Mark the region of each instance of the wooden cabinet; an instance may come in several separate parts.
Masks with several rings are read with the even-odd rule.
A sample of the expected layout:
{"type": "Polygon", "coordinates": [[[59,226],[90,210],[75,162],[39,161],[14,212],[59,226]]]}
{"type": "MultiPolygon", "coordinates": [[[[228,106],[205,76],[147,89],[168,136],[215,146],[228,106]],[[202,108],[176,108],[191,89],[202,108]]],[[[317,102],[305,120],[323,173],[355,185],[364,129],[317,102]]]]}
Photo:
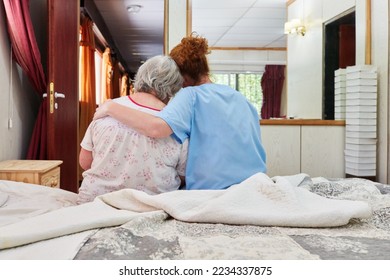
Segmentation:
{"type": "Polygon", "coordinates": [[[337,125],[315,125],[315,122],[305,123],[305,121],[289,123],[288,119],[280,124],[276,121],[270,120],[264,125],[262,122],[261,129],[262,140],[267,156],[267,174],[271,177],[279,175],[282,176],[291,175],[299,173],[305,173],[312,177],[345,178],[345,163],[344,158],[345,136],[345,126],[341,124],[337,125]]]}
{"type": "Polygon", "coordinates": [[[345,161],[344,157],[345,141],[345,126],[301,126],[301,171],[308,174],[312,177],[343,178],[345,178],[345,161]]]}
{"type": "Polygon", "coordinates": [[[300,173],[301,168],[300,163],[300,126],[295,126],[268,125],[264,126],[261,126],[262,141],[266,152],[266,156],[267,174],[271,177],[278,175],[291,175],[300,173]]]}
{"type": "Polygon", "coordinates": [[[6,161],[0,162],[0,179],[5,180],[16,181],[28,183],[41,185],[58,188],[60,187],[60,167],[59,167],[62,163],[62,161],[48,160],[10,160],[6,161]]]}

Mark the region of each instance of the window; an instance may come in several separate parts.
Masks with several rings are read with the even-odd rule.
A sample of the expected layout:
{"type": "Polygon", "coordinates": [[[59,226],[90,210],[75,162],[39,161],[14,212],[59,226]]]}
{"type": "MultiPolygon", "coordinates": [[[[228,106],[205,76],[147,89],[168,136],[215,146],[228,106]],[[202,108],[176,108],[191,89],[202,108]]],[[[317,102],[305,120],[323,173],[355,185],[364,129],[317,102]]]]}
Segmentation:
{"type": "Polygon", "coordinates": [[[227,85],[235,89],[243,94],[255,107],[260,115],[263,102],[263,97],[261,85],[261,80],[262,74],[256,73],[237,73],[233,74],[229,73],[215,73],[210,76],[215,83],[227,85]]]}

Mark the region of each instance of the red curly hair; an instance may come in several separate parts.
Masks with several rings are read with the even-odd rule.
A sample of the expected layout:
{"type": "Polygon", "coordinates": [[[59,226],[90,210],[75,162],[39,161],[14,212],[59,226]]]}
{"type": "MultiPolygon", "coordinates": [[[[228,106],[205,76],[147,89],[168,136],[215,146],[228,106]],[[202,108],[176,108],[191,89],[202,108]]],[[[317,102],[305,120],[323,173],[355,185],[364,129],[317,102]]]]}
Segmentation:
{"type": "Polygon", "coordinates": [[[182,39],[180,43],[171,50],[170,55],[175,62],[178,66],[182,75],[186,75],[192,79],[196,82],[199,82],[202,76],[209,75],[209,67],[206,55],[210,53],[208,47],[208,43],[206,39],[197,35],[193,33],[191,35],[182,39]]]}

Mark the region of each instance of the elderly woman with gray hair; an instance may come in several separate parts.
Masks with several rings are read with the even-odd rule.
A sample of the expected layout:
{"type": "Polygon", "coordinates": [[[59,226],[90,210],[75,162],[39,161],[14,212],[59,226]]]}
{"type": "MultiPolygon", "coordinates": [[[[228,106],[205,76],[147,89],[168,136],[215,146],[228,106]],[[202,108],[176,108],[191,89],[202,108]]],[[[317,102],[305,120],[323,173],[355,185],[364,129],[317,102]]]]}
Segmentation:
{"type": "MultiPolygon", "coordinates": [[[[90,124],[82,141],[79,160],[80,166],[84,169],[83,178],[78,197],[79,204],[91,201],[98,195],[126,188],[130,188],[140,190],[150,194],[156,194],[176,190],[183,184],[187,154],[187,143],[180,144],[171,137],[156,139],[145,136],[132,129],[111,117],[106,117],[94,121],[90,124]]],[[[156,56],[146,61],[139,69],[136,75],[134,87],[135,93],[129,96],[123,96],[112,101],[153,115],[157,114],[179,90],[182,86],[183,79],[175,62],[169,56],[156,56]]]]}

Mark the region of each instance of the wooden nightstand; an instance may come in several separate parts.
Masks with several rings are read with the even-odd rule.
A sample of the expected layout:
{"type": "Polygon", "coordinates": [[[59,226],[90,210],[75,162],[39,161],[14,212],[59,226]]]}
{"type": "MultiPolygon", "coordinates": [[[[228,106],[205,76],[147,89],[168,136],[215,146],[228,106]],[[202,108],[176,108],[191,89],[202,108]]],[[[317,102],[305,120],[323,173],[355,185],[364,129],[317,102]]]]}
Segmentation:
{"type": "Polygon", "coordinates": [[[0,162],[0,180],[6,180],[15,181],[28,183],[41,185],[58,188],[60,187],[60,169],[59,165],[63,162],[59,160],[9,160],[7,161],[0,162]]]}

